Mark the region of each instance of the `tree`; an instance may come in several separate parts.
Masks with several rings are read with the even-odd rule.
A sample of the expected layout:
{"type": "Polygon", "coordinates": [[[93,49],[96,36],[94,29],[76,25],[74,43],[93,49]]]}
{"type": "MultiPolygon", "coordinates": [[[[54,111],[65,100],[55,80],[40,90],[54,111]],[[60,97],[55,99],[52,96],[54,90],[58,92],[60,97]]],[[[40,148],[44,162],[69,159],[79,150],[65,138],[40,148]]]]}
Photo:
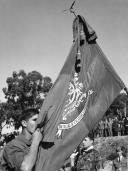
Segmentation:
{"type": "Polygon", "coordinates": [[[1,102],[0,105],[0,140],[1,138],[1,132],[4,126],[2,124],[6,119],[5,115],[6,116],[5,114],[4,116],[4,104],[6,104],[1,102]]]}
{"type": "Polygon", "coordinates": [[[3,91],[5,95],[6,101],[7,99],[6,103],[1,103],[0,114],[1,117],[2,115],[2,119],[0,119],[0,125],[5,119],[7,124],[12,124],[12,122],[14,126],[17,130],[20,126],[20,120],[23,110],[33,107],[34,108],[40,109],[40,108],[42,105],[43,101],[46,96],[52,85],[52,81],[50,77],[43,77],[39,72],[35,71],[29,72],[28,74],[23,70],[22,70],[18,72],[18,73],[14,71],[12,74],[12,76],[7,78],[6,83],[7,83],[7,87],[3,88],[3,91]]]}
{"type": "Polygon", "coordinates": [[[124,115],[124,109],[126,106],[127,104],[128,106],[128,95],[125,93],[120,93],[117,97],[113,102],[107,111],[106,114],[108,117],[110,114],[115,115],[120,115],[118,114],[124,115]]]}
{"type": "MultiPolygon", "coordinates": [[[[125,115],[124,110],[125,106],[127,110],[126,111],[127,115],[128,113],[128,91],[125,93],[120,93],[113,102],[108,109],[105,114],[103,118],[103,121],[106,117],[109,118],[113,118],[114,116],[118,116],[119,120],[122,116],[124,117],[125,115]]],[[[92,136],[96,135],[96,132],[98,132],[99,127],[98,123],[96,126],[92,131],[91,133],[90,131],[90,135],[92,136]]]]}

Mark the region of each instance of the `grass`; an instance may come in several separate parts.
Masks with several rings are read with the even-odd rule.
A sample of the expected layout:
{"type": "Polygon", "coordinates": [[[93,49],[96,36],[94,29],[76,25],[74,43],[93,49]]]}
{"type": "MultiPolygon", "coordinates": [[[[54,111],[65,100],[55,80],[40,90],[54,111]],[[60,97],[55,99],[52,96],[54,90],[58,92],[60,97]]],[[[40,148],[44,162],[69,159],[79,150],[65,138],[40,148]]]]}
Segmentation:
{"type": "Polygon", "coordinates": [[[114,137],[102,137],[95,139],[94,144],[95,150],[96,148],[99,152],[101,157],[102,158],[106,159],[111,153],[115,153],[116,149],[123,146],[128,149],[128,136],[118,136],[114,137]]]}
{"type": "MultiPolygon", "coordinates": [[[[126,148],[128,152],[128,149],[128,136],[117,136],[115,137],[106,137],[108,138],[104,137],[96,138],[94,142],[94,146],[96,150],[98,150],[100,157],[106,167],[105,168],[107,169],[101,169],[101,171],[113,171],[110,169],[111,167],[113,159],[116,157],[116,150],[122,147],[122,146],[126,148]]],[[[127,152],[127,157],[128,155],[128,154],[127,152]]],[[[127,169],[128,171],[128,168],[127,169]]]]}

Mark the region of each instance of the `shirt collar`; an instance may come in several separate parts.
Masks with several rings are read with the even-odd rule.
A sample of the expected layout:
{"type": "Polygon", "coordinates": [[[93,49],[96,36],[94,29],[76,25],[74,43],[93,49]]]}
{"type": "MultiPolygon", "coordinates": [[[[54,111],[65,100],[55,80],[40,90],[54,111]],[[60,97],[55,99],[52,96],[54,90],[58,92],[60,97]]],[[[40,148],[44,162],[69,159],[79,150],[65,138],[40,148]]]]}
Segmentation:
{"type": "Polygon", "coordinates": [[[19,140],[23,142],[28,146],[32,145],[31,144],[31,140],[27,140],[23,134],[22,133],[16,138],[19,140]]]}
{"type": "Polygon", "coordinates": [[[86,152],[90,150],[94,149],[93,145],[89,147],[85,150],[86,152]]]}

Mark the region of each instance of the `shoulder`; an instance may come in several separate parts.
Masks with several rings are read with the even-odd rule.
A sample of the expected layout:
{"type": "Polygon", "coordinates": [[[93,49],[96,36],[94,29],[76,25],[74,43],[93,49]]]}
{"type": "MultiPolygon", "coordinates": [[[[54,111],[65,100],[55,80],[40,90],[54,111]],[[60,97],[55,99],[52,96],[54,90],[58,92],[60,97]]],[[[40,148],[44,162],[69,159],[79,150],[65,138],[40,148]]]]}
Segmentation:
{"type": "Polygon", "coordinates": [[[19,150],[19,151],[23,149],[24,147],[24,145],[22,141],[20,141],[19,136],[17,137],[8,143],[6,145],[4,148],[4,153],[5,153],[9,154],[19,150]]]}
{"type": "Polygon", "coordinates": [[[5,168],[6,164],[9,168],[20,168],[22,162],[24,157],[27,153],[28,152],[25,147],[25,143],[22,141],[21,140],[18,136],[17,138],[16,138],[8,143],[4,148],[2,160],[3,161],[2,164],[5,168]]]}
{"type": "Polygon", "coordinates": [[[17,136],[16,138],[12,140],[6,144],[5,149],[11,146],[14,146],[18,144],[17,140],[17,136]]]}

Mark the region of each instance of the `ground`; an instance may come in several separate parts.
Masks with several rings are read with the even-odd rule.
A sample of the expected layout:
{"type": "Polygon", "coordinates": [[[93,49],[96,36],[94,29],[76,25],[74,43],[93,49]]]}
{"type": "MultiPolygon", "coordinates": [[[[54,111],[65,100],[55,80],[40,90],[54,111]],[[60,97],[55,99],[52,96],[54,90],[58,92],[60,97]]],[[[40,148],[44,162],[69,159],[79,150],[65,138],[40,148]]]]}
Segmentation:
{"type": "MultiPolygon", "coordinates": [[[[112,171],[112,164],[114,157],[115,159],[116,149],[118,149],[123,146],[124,147],[128,150],[128,136],[117,136],[115,137],[110,137],[104,138],[106,137],[101,138],[100,136],[100,138],[96,138],[94,142],[95,149],[97,149],[99,151],[101,159],[102,160],[104,165],[104,169],[100,169],[99,171],[112,171]]],[[[122,171],[125,171],[125,169],[128,170],[128,167],[126,169],[126,166],[124,170],[119,169],[122,171]]],[[[126,160],[126,162],[128,166],[128,164],[128,160],[126,160]]],[[[127,155],[128,157],[128,152],[127,155]]]]}

